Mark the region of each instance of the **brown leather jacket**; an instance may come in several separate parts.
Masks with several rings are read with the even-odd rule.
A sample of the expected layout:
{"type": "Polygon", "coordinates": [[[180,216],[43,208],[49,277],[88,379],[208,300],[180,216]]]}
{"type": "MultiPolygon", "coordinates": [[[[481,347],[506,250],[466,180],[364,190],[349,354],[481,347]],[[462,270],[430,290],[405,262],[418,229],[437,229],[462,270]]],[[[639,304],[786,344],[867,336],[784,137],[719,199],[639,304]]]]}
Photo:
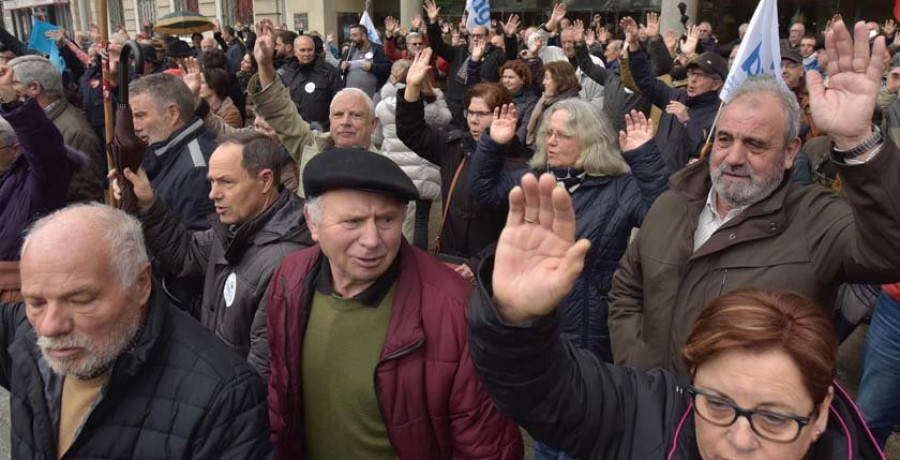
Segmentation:
{"type": "Polygon", "coordinates": [[[637,236],[622,259],[612,282],[609,323],[615,361],[647,370],[659,366],[685,375],[687,371],[680,359],[680,351],[699,313],[714,298],[742,287],[759,287],[790,290],[809,296],[825,308],[832,309],[839,283],[886,283],[900,280],[900,181],[900,151],[889,139],[876,156],[863,165],[835,165],[843,181],[843,196],[821,187],[795,185],[786,177],[780,188],[766,199],[750,207],[720,228],[695,252],[693,248],[693,236],[711,185],[707,161],[694,163],[672,177],[670,190],[662,195],[649,211],[637,236]]]}

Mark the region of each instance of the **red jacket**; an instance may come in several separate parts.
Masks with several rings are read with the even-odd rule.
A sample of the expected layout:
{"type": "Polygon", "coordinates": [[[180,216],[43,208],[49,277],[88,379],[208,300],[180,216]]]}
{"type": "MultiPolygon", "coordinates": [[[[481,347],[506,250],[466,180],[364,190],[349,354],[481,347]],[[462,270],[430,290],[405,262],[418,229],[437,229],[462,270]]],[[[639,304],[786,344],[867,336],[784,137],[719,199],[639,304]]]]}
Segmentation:
{"type": "MultiPolygon", "coordinates": [[[[380,406],[392,446],[399,459],[485,458],[498,459],[522,459],[523,447],[518,428],[510,419],[498,412],[476,375],[469,355],[466,310],[472,287],[451,270],[427,254],[403,242],[400,251],[400,273],[386,338],[376,370],[375,382],[380,406]]],[[[267,303],[268,343],[270,354],[270,373],[268,383],[269,416],[276,459],[303,459],[304,445],[301,362],[304,332],[313,293],[313,281],[321,268],[322,252],[317,245],[287,256],[271,279],[267,303]]]]}

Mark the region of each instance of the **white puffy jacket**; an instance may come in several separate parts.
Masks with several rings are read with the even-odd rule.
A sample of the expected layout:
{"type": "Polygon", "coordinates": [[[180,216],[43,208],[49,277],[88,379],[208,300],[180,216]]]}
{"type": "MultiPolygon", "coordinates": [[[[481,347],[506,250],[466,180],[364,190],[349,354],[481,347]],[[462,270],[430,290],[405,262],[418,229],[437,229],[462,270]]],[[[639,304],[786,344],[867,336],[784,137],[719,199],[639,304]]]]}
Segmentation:
{"type": "MultiPolygon", "coordinates": [[[[396,85],[388,82],[381,88],[381,99],[378,103],[375,111],[378,118],[382,136],[381,153],[393,160],[412,179],[420,194],[420,199],[427,200],[435,200],[441,197],[441,179],[439,167],[422,158],[413,152],[400,141],[397,134],[396,115],[396,95],[398,90],[403,91],[403,85],[396,85]]],[[[448,125],[452,117],[441,90],[435,89],[437,98],[434,102],[425,104],[425,120],[432,127],[441,128],[448,125]]]]}

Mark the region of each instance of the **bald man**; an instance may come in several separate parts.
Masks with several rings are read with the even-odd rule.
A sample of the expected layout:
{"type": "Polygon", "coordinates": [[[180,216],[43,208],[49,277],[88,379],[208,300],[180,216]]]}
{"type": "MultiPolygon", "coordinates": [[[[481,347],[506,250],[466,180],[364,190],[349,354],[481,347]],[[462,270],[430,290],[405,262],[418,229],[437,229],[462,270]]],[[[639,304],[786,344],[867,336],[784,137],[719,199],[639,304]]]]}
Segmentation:
{"type": "Polygon", "coordinates": [[[271,452],[265,390],[259,375],[201,325],[168,302],[166,296],[153,285],[140,222],[116,209],[97,204],[71,206],[37,221],[26,236],[21,259],[22,293],[26,303],[0,306],[0,384],[11,392],[12,458],[264,458],[271,452]]]}
{"type": "Polygon", "coordinates": [[[314,43],[310,37],[303,35],[296,38],[293,44],[293,58],[276,71],[289,91],[291,99],[297,107],[300,114],[313,128],[322,131],[328,131],[330,127],[329,118],[329,106],[336,93],[345,87],[339,70],[316,55],[314,43]]]}

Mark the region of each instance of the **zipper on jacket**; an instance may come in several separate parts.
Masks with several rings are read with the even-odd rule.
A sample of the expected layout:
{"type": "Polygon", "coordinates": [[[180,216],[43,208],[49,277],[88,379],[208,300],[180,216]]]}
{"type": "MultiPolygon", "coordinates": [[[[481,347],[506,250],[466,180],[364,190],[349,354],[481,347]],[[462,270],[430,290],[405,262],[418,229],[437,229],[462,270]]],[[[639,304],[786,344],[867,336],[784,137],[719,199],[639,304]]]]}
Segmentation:
{"type": "Polygon", "coordinates": [[[424,338],[421,338],[411,345],[382,358],[376,363],[375,370],[373,374],[373,380],[377,404],[382,418],[385,424],[386,430],[389,440],[393,447],[395,444],[391,438],[391,434],[388,428],[388,422],[384,412],[380,389],[377,376],[378,372],[378,369],[382,363],[405,356],[422,347],[424,343],[424,338]]]}
{"type": "Polygon", "coordinates": [[[723,271],[722,280],[718,296],[721,296],[723,293],[727,278],[728,269],[726,267],[723,271]]]}

